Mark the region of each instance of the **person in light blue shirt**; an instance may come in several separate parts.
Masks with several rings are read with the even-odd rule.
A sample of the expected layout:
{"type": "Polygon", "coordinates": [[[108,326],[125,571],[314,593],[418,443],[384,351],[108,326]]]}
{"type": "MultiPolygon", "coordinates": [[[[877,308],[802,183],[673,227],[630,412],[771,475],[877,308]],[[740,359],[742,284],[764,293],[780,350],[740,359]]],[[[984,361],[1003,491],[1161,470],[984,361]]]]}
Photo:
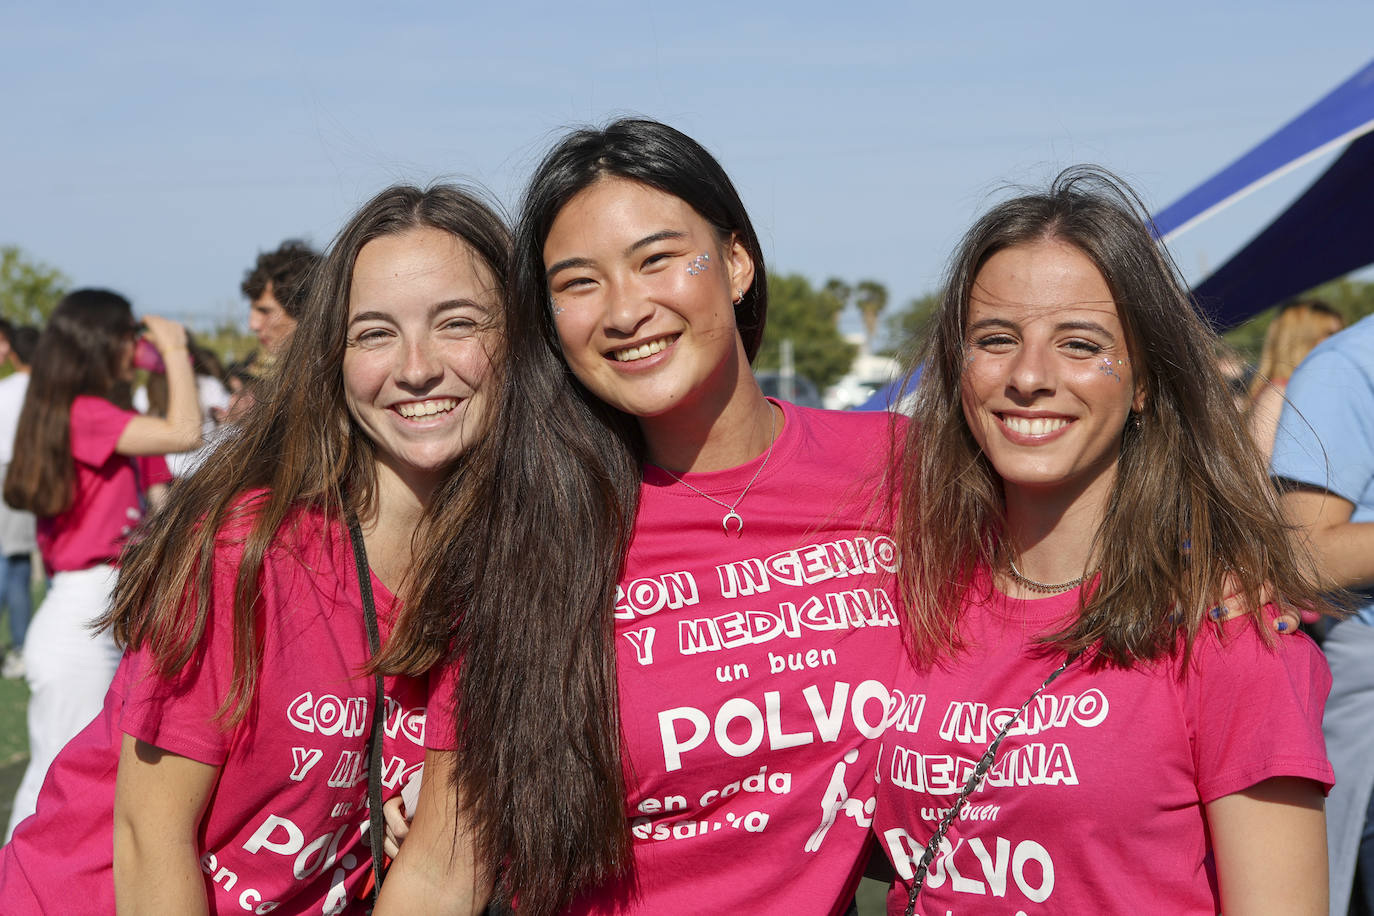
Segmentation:
{"type": "Polygon", "coordinates": [[[1337,779],[1326,804],[1330,871],[1330,913],[1335,916],[1374,914],[1374,748],[1374,316],[1370,316],[1319,344],[1292,375],[1276,437],[1270,472],[1284,488],[1283,500],[1289,516],[1307,535],[1316,560],[1332,586],[1350,589],[1356,596],[1356,613],[1331,627],[1324,643],[1334,680],[1323,723],[1328,752],[1337,779]]]}

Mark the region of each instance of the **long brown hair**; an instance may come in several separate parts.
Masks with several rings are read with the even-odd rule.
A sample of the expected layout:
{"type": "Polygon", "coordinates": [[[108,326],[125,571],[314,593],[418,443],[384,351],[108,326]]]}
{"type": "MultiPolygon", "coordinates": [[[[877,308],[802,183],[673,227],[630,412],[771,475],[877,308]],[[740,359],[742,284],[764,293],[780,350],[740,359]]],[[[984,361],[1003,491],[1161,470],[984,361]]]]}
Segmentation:
{"type": "Polygon", "coordinates": [[[274,372],[254,389],[255,403],[192,476],[177,483],[166,506],[144,525],[121,559],[121,573],[110,612],[100,620],[122,645],[149,648],[159,674],[170,676],[191,661],[206,629],[215,554],[238,529],[243,553],[236,574],[233,608],[233,683],[219,710],[226,725],[241,721],[255,692],[260,664],[259,636],[254,618],[263,558],[290,512],[302,508],[315,509],[336,520],[346,508],[366,517],[376,496],[376,448],[347,412],[342,377],[350,284],[358,253],[368,241],[420,227],[436,228],[462,238],[488,266],[504,290],[510,247],[508,230],[492,210],[471,193],[447,184],[423,190],[406,185],[387,188],[362,207],[343,228],[313,281],[298,325],[274,372]]]}
{"type": "Polygon", "coordinates": [[[1270,381],[1286,381],[1302,361],[1316,345],[1344,327],[1344,321],[1340,313],[1319,299],[1289,302],[1282,306],[1266,331],[1256,372],[1248,391],[1253,399],[1270,381]]]}
{"type": "Polygon", "coordinates": [[[644,447],[636,419],[607,406],[576,381],[564,360],[552,318],[543,254],[545,239],[559,210],[581,191],[606,176],[628,178],[686,201],[725,238],[738,237],[754,258],[755,281],[736,306],[736,320],[751,359],[762,338],[768,298],[762,253],[740,198],[723,169],[701,145],[665,124],[623,119],[605,127],[573,131],[548,154],[531,178],[517,226],[512,290],[505,321],[504,381],[488,437],[471,451],[462,476],[435,496],[434,537],[416,564],[416,578],[389,652],[378,664],[417,673],[443,657],[461,665],[456,712],[458,771],[455,800],[470,822],[484,861],[503,864],[500,896],[519,899],[520,913],[546,914],[564,907],[580,891],[625,872],[630,861],[615,658],[613,603],[638,505],[644,447]]]}
{"type": "Polygon", "coordinates": [[[39,338],[28,387],[16,431],[16,448],[4,482],[3,496],[8,505],[42,517],[55,516],[68,509],[74,497],[75,467],[70,445],[70,411],[76,396],[85,395],[113,399],[120,385],[123,353],[135,335],[135,323],[130,303],[121,295],[104,289],[80,289],[66,295],[59,303],[39,338]]]}
{"type": "Polygon", "coordinates": [[[1002,482],[975,442],[962,412],[961,390],[969,299],[978,272],[995,252],[1046,238],[1072,245],[1092,260],[1112,291],[1146,402],[1124,433],[1113,492],[1093,545],[1098,585],[1080,596],[1080,615],[1071,627],[1046,639],[1068,651],[1093,649],[1098,662],[1127,666],[1171,651],[1182,629],[1189,647],[1210,608],[1221,602],[1227,574],[1235,578],[1250,615],[1266,639],[1273,639],[1256,600],[1266,585],[1279,603],[1305,608],[1325,608],[1312,575],[1297,556],[1271,484],[1212,358],[1215,336],[1188,296],[1166,251],[1152,237],[1143,205],[1126,185],[1102,169],[1082,166],[1063,171],[1046,191],[1020,196],[994,207],[967,232],[952,258],[938,311],[921,355],[924,368],[903,461],[903,490],[898,536],[902,551],[901,583],[913,652],[923,664],[960,649],[958,611],[979,567],[999,569],[1006,559],[1002,482]]]}

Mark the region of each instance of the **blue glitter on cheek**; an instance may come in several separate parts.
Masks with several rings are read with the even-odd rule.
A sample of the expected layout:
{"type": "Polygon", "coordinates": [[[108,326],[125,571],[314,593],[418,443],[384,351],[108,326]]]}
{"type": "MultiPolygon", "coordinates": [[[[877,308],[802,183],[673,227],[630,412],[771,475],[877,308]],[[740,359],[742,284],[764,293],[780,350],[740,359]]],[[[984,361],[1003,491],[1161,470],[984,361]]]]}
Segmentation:
{"type": "Polygon", "coordinates": [[[1125,361],[1120,359],[1104,358],[1102,362],[1098,365],[1098,370],[1104,374],[1115,379],[1119,383],[1123,381],[1122,377],[1117,371],[1117,367],[1125,367],[1125,361]]]}
{"type": "Polygon", "coordinates": [[[709,266],[710,256],[706,252],[695,257],[691,263],[687,266],[686,270],[689,275],[695,276],[707,270],[709,266]]]}

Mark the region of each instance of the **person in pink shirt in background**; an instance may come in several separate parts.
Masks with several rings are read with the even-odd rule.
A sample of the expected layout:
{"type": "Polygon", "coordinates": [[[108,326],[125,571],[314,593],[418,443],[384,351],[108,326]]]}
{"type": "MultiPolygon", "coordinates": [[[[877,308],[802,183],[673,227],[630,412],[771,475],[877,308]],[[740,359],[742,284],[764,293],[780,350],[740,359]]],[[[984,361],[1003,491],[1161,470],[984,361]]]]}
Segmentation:
{"type": "Polygon", "coordinates": [[[38,516],[37,541],[51,584],[29,630],[22,659],[31,694],[28,712],[30,760],[18,789],[7,834],[33,811],[43,777],[55,755],[99,710],[121,654],[108,634],[95,634],[89,627],[107,608],[115,582],[117,558],[127,536],[143,516],[148,487],[166,482],[163,454],[195,447],[201,438],[198,400],[182,325],[152,315],[143,319],[143,335],[168,365],[169,408],[167,418],[146,417],[116,404],[112,399],[132,377],[139,329],[128,301],[115,292],[84,288],[64,296],[41,334],[16,433],[16,448],[3,485],[6,504],[38,516]]]}

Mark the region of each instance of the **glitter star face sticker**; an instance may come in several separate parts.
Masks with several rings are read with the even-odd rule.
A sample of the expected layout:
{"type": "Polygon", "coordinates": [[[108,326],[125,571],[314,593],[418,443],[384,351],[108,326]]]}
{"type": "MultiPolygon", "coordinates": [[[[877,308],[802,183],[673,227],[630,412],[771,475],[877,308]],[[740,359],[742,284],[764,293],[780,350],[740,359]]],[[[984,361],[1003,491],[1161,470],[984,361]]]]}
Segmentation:
{"type": "Polygon", "coordinates": [[[1114,379],[1120,384],[1122,378],[1118,370],[1125,368],[1125,360],[1118,358],[1108,357],[1104,357],[1098,367],[1098,371],[1114,379]]]}
{"type": "Polygon", "coordinates": [[[710,256],[706,253],[702,253],[694,258],[693,260],[686,268],[687,273],[692,276],[696,276],[701,273],[707,270],[709,266],[710,256]]]}

